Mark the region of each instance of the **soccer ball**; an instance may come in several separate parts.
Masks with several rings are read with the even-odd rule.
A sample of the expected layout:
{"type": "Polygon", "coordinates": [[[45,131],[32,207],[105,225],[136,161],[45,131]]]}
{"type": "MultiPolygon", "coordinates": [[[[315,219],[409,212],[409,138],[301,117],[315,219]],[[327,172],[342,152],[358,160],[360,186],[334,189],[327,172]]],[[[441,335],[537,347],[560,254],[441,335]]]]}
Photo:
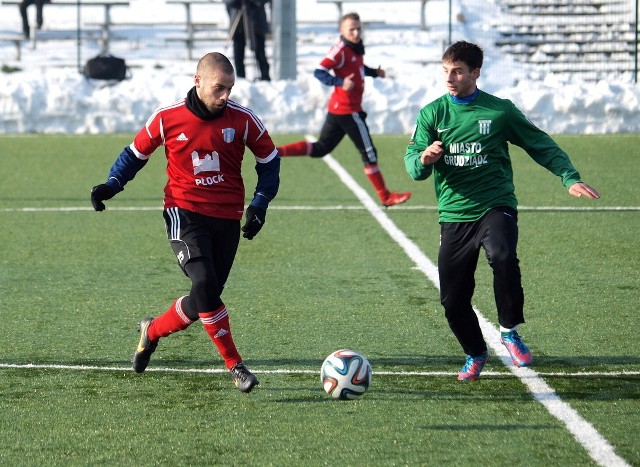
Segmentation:
{"type": "Polygon", "coordinates": [[[344,400],[355,399],[363,395],[368,389],[371,382],[372,372],[371,366],[367,359],[362,355],[355,351],[347,349],[343,349],[334,352],[327,357],[324,361],[321,368],[321,381],[323,388],[332,398],[344,400]]]}

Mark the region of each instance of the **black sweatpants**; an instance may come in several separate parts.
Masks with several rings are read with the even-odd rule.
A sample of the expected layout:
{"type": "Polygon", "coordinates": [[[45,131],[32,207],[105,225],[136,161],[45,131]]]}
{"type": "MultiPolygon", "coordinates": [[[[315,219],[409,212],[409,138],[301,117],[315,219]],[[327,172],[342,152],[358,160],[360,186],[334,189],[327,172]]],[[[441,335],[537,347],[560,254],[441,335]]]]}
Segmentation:
{"type": "Polygon", "coordinates": [[[355,112],[351,114],[338,114],[328,113],[320,133],[318,140],[312,144],[312,148],[311,157],[322,157],[331,152],[338,145],[345,135],[348,135],[360,153],[363,162],[365,166],[371,165],[377,163],[377,151],[372,141],[366,121],[366,112],[355,112]]]}
{"type": "Polygon", "coordinates": [[[518,239],[517,211],[508,207],[498,207],[491,210],[480,219],[474,222],[456,223],[441,223],[441,242],[438,259],[441,300],[450,327],[466,354],[476,356],[487,350],[478,319],[472,307],[472,298],[475,287],[474,275],[478,262],[480,247],[484,248],[487,260],[493,271],[493,285],[499,323],[508,329],[524,322],[524,295],[521,283],[521,274],[516,251],[518,239]]]}

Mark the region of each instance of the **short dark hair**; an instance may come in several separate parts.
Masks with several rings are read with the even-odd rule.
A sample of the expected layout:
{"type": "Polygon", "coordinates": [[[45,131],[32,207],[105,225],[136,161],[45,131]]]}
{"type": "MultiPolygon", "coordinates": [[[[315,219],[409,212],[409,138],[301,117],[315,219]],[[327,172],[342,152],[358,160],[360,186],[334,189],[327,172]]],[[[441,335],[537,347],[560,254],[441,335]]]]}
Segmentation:
{"type": "Polygon", "coordinates": [[[481,68],[483,63],[483,51],[478,45],[464,41],[458,41],[448,47],[442,57],[442,61],[446,63],[463,62],[472,70],[481,68]]]}
{"type": "Polygon", "coordinates": [[[358,13],[354,12],[349,12],[351,13],[344,14],[340,19],[339,23],[340,25],[345,21],[349,19],[352,20],[356,21],[360,21],[360,17],[358,13]]]}

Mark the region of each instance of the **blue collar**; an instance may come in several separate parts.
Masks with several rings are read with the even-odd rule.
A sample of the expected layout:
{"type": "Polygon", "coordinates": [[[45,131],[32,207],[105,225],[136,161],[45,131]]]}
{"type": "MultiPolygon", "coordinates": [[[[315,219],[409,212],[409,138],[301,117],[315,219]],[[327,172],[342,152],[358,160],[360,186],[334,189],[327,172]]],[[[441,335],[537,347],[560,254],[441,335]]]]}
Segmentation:
{"type": "Polygon", "coordinates": [[[459,104],[468,104],[472,102],[476,99],[479,94],[479,90],[477,87],[476,90],[470,95],[462,98],[454,96],[450,94],[449,95],[450,98],[454,103],[459,104]]]}

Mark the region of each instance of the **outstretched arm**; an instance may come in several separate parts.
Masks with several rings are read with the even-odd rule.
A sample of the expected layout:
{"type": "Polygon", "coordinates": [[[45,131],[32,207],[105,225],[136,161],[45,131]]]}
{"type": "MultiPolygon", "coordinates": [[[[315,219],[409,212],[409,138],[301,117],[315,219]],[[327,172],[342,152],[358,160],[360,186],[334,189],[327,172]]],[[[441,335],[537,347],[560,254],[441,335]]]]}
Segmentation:
{"type": "Polygon", "coordinates": [[[324,84],[328,86],[342,86],[344,80],[333,75],[325,69],[319,68],[314,71],[314,77],[324,84]]]}

